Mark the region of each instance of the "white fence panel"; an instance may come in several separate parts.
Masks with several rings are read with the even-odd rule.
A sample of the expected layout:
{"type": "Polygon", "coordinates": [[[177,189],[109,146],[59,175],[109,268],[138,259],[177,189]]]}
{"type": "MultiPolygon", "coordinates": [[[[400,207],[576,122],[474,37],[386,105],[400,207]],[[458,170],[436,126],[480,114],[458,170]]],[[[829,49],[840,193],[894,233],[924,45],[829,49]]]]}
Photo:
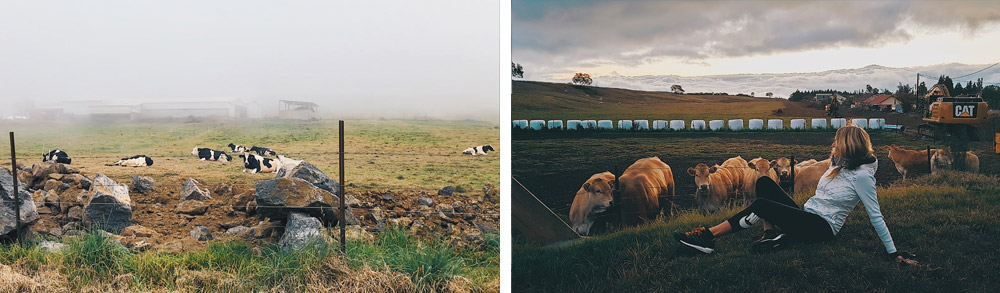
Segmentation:
{"type": "Polygon", "coordinates": [[[652,125],[653,125],[652,129],[655,130],[664,130],[668,128],[668,121],[664,120],[654,120],[652,125]]]}
{"type": "Polygon", "coordinates": [[[723,120],[712,120],[710,121],[709,122],[709,126],[710,130],[715,131],[721,130],[725,125],[725,121],[723,120]]]}
{"type": "Polygon", "coordinates": [[[562,129],[563,127],[563,121],[561,120],[549,120],[548,123],[548,129],[562,129]]]}
{"type": "Polygon", "coordinates": [[[635,129],[640,130],[649,130],[649,121],[647,120],[636,120],[634,121],[635,125],[635,129]]]}
{"type": "Polygon", "coordinates": [[[743,119],[733,119],[728,121],[728,126],[730,130],[734,131],[738,131],[743,129],[743,119]]]}
{"type": "Polygon", "coordinates": [[[748,128],[751,130],[759,130],[763,129],[764,123],[765,122],[761,119],[750,119],[748,128]]]}
{"type": "Polygon", "coordinates": [[[629,130],[633,128],[633,121],[631,120],[619,120],[618,123],[618,129],[625,130],[629,130]]]}
{"type": "Polygon", "coordinates": [[[805,129],[805,119],[792,119],[790,122],[790,128],[793,129],[800,130],[805,129]]]}
{"type": "Polygon", "coordinates": [[[613,122],[610,120],[599,120],[597,123],[597,128],[600,129],[613,129],[613,122]]]}
{"type": "Polygon", "coordinates": [[[691,129],[694,130],[706,130],[706,124],[705,120],[692,120],[691,123],[691,129]]]}
{"type": "Polygon", "coordinates": [[[811,125],[813,129],[823,129],[827,128],[827,120],[824,118],[813,118],[811,121],[811,125]]]}
{"type": "Polygon", "coordinates": [[[531,120],[529,123],[529,125],[530,129],[535,130],[541,130],[545,128],[545,121],[543,120],[531,120]]]}
{"type": "Polygon", "coordinates": [[[836,129],[838,129],[846,125],[846,119],[844,118],[834,118],[830,120],[830,122],[831,128],[836,129]]]}
{"type": "Polygon", "coordinates": [[[856,119],[852,119],[852,121],[853,125],[854,125],[861,128],[867,128],[868,124],[868,119],[862,118],[854,118],[856,119]]]}
{"type": "Polygon", "coordinates": [[[573,130],[584,129],[585,127],[583,121],[579,120],[567,120],[567,129],[569,130],[573,130]]]}
{"type": "Polygon", "coordinates": [[[771,130],[783,130],[783,120],[781,119],[769,119],[768,122],[768,129],[771,130]]]}
{"type": "Polygon", "coordinates": [[[884,128],[885,122],[884,124],[885,119],[883,118],[870,118],[868,124],[869,128],[872,129],[880,129],[884,128]]]}
{"type": "Polygon", "coordinates": [[[670,129],[673,130],[683,130],[685,127],[685,121],[683,120],[671,120],[670,123],[670,129]]]}

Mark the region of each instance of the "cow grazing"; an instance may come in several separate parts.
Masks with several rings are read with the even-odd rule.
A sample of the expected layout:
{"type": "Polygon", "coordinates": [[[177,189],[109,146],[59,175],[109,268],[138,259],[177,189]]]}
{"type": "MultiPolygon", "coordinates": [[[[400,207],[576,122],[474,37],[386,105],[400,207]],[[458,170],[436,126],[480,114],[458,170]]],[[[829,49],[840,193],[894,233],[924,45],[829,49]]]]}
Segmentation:
{"type": "Polygon", "coordinates": [[[490,151],[495,151],[493,147],[490,145],[486,145],[484,146],[479,146],[473,147],[466,149],[461,153],[464,155],[485,155],[490,151]]]}
{"type": "Polygon", "coordinates": [[[795,165],[795,175],[793,192],[796,194],[809,190],[814,190],[817,186],[819,181],[829,168],[832,160],[828,159],[821,161],[811,160],[801,162],[795,165]]]}
{"type": "MultiPolygon", "coordinates": [[[[954,162],[954,157],[950,149],[938,149],[933,152],[931,159],[931,173],[935,174],[940,170],[951,170],[954,162]]],[[[973,173],[978,173],[979,165],[979,158],[971,151],[967,151],[966,154],[965,163],[967,170],[973,173]]]]}
{"type": "Polygon", "coordinates": [[[610,172],[603,172],[591,176],[581,187],[577,192],[572,203],[570,213],[570,220],[574,231],[581,235],[588,235],[595,220],[595,215],[605,211],[610,207],[613,200],[612,191],[614,188],[615,175],[610,172]]]}
{"type": "Polygon", "coordinates": [[[759,157],[749,161],[746,165],[750,168],[747,173],[745,170],[741,186],[742,191],[750,197],[756,197],[756,192],[755,187],[757,179],[761,177],[766,177],[770,178],[777,183],[780,182],[777,174],[771,167],[771,161],[759,157]]]}
{"type": "MultiPolygon", "coordinates": [[[[909,173],[915,173],[919,172],[928,173],[930,172],[928,164],[928,150],[914,151],[904,149],[895,145],[891,145],[886,147],[888,151],[888,156],[893,162],[897,170],[902,176],[904,181],[909,173]]],[[[931,151],[936,151],[936,149],[932,149],[931,151]]]]}
{"type": "Polygon", "coordinates": [[[244,153],[248,152],[248,149],[244,146],[240,145],[236,145],[232,143],[229,143],[228,146],[230,147],[232,152],[237,153],[244,153]]]}
{"type": "Polygon", "coordinates": [[[656,218],[662,208],[667,209],[667,214],[671,213],[672,209],[670,204],[675,194],[675,186],[671,168],[657,157],[651,157],[638,160],[625,170],[618,180],[621,188],[620,206],[622,225],[633,226],[656,218]]]}
{"type": "Polygon", "coordinates": [[[250,173],[271,173],[276,172],[281,166],[281,161],[274,159],[269,158],[265,158],[252,154],[242,154],[238,156],[243,159],[244,163],[244,168],[243,172],[250,173]]]}
{"type": "Polygon", "coordinates": [[[191,153],[194,155],[198,156],[200,160],[204,160],[223,161],[228,162],[232,160],[232,157],[224,152],[223,151],[213,150],[209,148],[201,148],[195,147],[191,153]]]}
{"type": "Polygon", "coordinates": [[[111,164],[107,164],[107,166],[119,166],[136,167],[140,167],[149,166],[153,165],[153,160],[149,157],[145,155],[138,155],[130,157],[123,158],[115,163],[111,164]]]}
{"type": "Polygon", "coordinates": [[[742,170],[746,169],[747,162],[740,157],[727,159],[722,166],[717,165],[710,167],[702,162],[695,167],[686,169],[689,175],[694,177],[697,188],[695,196],[699,211],[703,213],[716,212],[720,211],[729,197],[735,195],[741,187],[743,174],[742,170]]]}
{"type": "Polygon", "coordinates": [[[264,147],[253,146],[248,150],[251,152],[255,153],[260,156],[275,156],[276,152],[268,148],[264,147]]]}
{"type": "Polygon", "coordinates": [[[46,162],[55,163],[70,164],[72,160],[65,151],[57,149],[43,154],[43,161],[46,162]]]}

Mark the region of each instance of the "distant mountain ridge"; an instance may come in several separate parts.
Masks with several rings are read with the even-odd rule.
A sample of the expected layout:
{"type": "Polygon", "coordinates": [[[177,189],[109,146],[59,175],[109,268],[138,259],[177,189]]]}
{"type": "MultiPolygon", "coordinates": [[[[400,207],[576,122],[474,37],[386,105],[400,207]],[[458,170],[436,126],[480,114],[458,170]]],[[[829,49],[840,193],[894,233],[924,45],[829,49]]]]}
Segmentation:
{"type": "MultiPolygon", "coordinates": [[[[935,65],[897,68],[877,65],[871,65],[860,68],[831,70],[819,72],[767,74],[743,74],[698,76],[688,77],[672,75],[623,76],[615,74],[593,77],[594,86],[650,91],[669,91],[672,85],[680,85],[688,92],[724,92],[732,95],[754,93],[755,96],[764,96],[767,92],[771,92],[777,97],[787,98],[794,90],[822,90],[827,89],[851,91],[864,89],[868,85],[881,89],[887,88],[894,91],[899,83],[914,84],[918,73],[922,74],[920,80],[929,87],[936,83],[939,75],[955,77],[971,73],[989,66],[989,64],[968,64],[951,63],[935,65]]],[[[971,79],[982,77],[987,84],[1000,82],[1000,65],[956,81],[964,84],[971,79]]]]}

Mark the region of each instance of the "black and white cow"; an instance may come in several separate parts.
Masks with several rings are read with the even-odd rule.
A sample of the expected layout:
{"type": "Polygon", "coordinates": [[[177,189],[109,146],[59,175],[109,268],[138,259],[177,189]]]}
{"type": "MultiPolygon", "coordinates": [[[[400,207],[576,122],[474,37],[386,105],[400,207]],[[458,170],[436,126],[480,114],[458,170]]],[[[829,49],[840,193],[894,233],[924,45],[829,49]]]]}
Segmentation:
{"type": "Polygon", "coordinates": [[[71,159],[66,152],[57,149],[43,154],[43,162],[52,162],[66,164],[71,164],[71,159]]]}
{"type": "Polygon", "coordinates": [[[229,143],[228,146],[230,147],[232,152],[237,153],[244,153],[248,152],[248,149],[244,146],[240,145],[236,145],[232,143],[229,143]]]}
{"type": "Polygon", "coordinates": [[[123,158],[117,162],[112,164],[107,164],[107,166],[119,166],[140,167],[149,166],[153,165],[153,160],[149,157],[145,155],[137,155],[131,157],[123,158]]]}
{"type": "Polygon", "coordinates": [[[277,154],[274,151],[265,147],[252,146],[249,150],[251,151],[249,152],[254,152],[261,156],[270,155],[270,156],[274,156],[277,154]]]}
{"type": "Polygon", "coordinates": [[[486,145],[484,146],[480,146],[472,147],[467,149],[462,152],[463,155],[486,155],[488,151],[495,151],[493,147],[490,145],[486,145]]]}
{"type": "Polygon", "coordinates": [[[244,168],[243,172],[250,173],[271,173],[276,172],[280,169],[281,165],[281,161],[274,159],[269,158],[265,158],[252,154],[242,154],[238,156],[244,159],[244,168]]]}
{"type": "Polygon", "coordinates": [[[205,160],[224,161],[228,162],[232,160],[232,157],[224,152],[223,151],[213,150],[209,148],[201,148],[195,147],[191,153],[194,155],[198,156],[200,160],[205,160]]]}

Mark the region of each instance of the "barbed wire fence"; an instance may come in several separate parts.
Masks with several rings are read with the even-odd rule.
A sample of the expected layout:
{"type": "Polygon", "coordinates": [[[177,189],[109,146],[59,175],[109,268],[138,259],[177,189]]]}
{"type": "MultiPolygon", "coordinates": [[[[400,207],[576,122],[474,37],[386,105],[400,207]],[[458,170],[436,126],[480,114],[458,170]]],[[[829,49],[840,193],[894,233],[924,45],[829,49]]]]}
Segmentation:
{"type": "MultiPolygon", "coordinates": [[[[347,163],[366,164],[371,160],[362,156],[377,157],[411,157],[415,163],[414,168],[434,168],[454,170],[461,172],[481,169],[476,164],[465,161],[426,161],[421,158],[457,158],[470,156],[461,154],[461,150],[449,153],[415,152],[344,151],[343,121],[340,121],[339,149],[336,153],[339,160],[335,163],[339,168],[338,190],[327,190],[342,202],[329,202],[330,206],[317,206],[295,207],[286,206],[254,205],[258,216],[262,210],[281,209],[317,214],[324,218],[332,211],[339,210],[335,215],[340,229],[341,252],[346,250],[346,240],[347,213],[353,213],[352,217],[356,219],[362,224],[369,220],[375,221],[378,225],[378,219],[363,219],[381,213],[382,220],[387,225],[387,221],[394,217],[422,217],[438,215],[445,216],[454,222],[487,218],[491,222],[500,218],[499,212],[488,206],[475,208],[476,212],[469,208],[471,202],[478,202],[461,190],[456,191],[454,203],[466,208],[458,210],[451,205],[452,209],[441,211],[433,205],[424,205],[416,203],[410,208],[398,208],[402,200],[384,200],[390,204],[390,208],[380,207],[381,202],[375,197],[348,203],[344,201],[353,194],[374,197],[378,194],[410,194],[417,203],[416,196],[432,198],[438,195],[439,189],[425,187],[425,185],[409,185],[385,183],[389,180],[374,182],[352,183],[346,177],[344,168],[347,163]]],[[[10,131],[11,157],[11,174],[15,181],[4,187],[27,192],[31,189],[35,191],[32,196],[38,195],[37,191],[45,190],[43,194],[63,192],[65,189],[48,190],[41,185],[49,179],[38,182],[17,182],[22,177],[18,175],[31,169],[32,164],[23,164],[26,160],[17,161],[25,158],[34,163],[38,153],[19,152],[15,147],[14,132],[10,131]]],[[[227,176],[205,180],[192,175],[186,176],[181,171],[170,175],[195,179],[200,190],[206,190],[211,194],[218,194],[215,189],[225,185],[232,189],[250,190],[249,201],[254,201],[254,190],[260,180],[275,178],[271,176],[258,178],[237,178],[227,176]],[[254,182],[237,182],[240,180],[249,180],[254,182]]],[[[33,198],[36,210],[48,206],[60,207],[67,206],[114,206],[120,203],[86,202],[67,200],[57,195],[58,201],[50,198],[33,198]]],[[[167,196],[162,193],[158,198],[144,198],[133,194],[128,204],[135,214],[140,211],[166,207],[173,201],[162,201],[167,196]]],[[[164,152],[160,150],[147,155],[155,159],[189,160],[193,162],[203,161],[188,151],[164,152]]],[[[124,158],[113,155],[71,155],[74,164],[86,159],[112,163],[124,158]]],[[[227,199],[214,199],[203,203],[206,209],[224,208],[245,211],[246,205],[219,202],[227,199]]],[[[279,153],[283,156],[313,163],[308,158],[321,156],[330,157],[331,152],[306,152],[279,153]]],[[[0,198],[3,205],[14,205],[15,215],[21,215],[20,206],[27,204],[19,192],[13,192],[9,198],[0,198]]],[[[184,184],[157,185],[155,190],[159,192],[168,192],[172,194],[180,194],[184,184]]],[[[99,225],[121,225],[138,224],[133,215],[132,220],[125,222],[116,222],[109,218],[101,219],[93,219],[92,223],[99,225]]],[[[16,217],[15,232],[17,242],[23,237],[21,217],[16,217]]],[[[234,158],[228,164],[236,163],[243,168],[243,160],[237,156],[241,153],[230,153],[228,148],[223,150],[234,158]]],[[[115,183],[103,186],[110,188],[125,188],[131,192],[130,184],[120,183],[112,179],[115,183]]],[[[268,229],[288,227],[274,221],[268,229]]],[[[91,187],[96,184],[93,180],[96,173],[84,177],[91,182],[91,187]]],[[[89,195],[92,191],[88,189],[77,195],[89,195]]],[[[145,172],[135,172],[137,176],[150,176],[145,172]]],[[[52,214],[66,213],[55,208],[52,214]]],[[[66,218],[56,222],[75,222],[66,218]]],[[[139,170],[143,167],[120,167],[139,170]]],[[[324,226],[332,228],[327,221],[323,220],[324,226]]],[[[222,163],[204,159],[205,163],[222,163]]],[[[64,184],[72,185],[73,183],[57,180],[64,184]]],[[[41,153],[48,153],[47,145],[41,153]]],[[[79,219],[80,224],[86,225],[83,219],[79,219]]],[[[253,216],[248,212],[246,218],[253,216]]],[[[470,193],[479,192],[470,189],[470,193]]],[[[178,204],[183,201],[177,198],[178,204]]],[[[104,163],[99,167],[107,167],[104,163]]],[[[484,205],[484,201],[477,204],[484,205]]]]}

